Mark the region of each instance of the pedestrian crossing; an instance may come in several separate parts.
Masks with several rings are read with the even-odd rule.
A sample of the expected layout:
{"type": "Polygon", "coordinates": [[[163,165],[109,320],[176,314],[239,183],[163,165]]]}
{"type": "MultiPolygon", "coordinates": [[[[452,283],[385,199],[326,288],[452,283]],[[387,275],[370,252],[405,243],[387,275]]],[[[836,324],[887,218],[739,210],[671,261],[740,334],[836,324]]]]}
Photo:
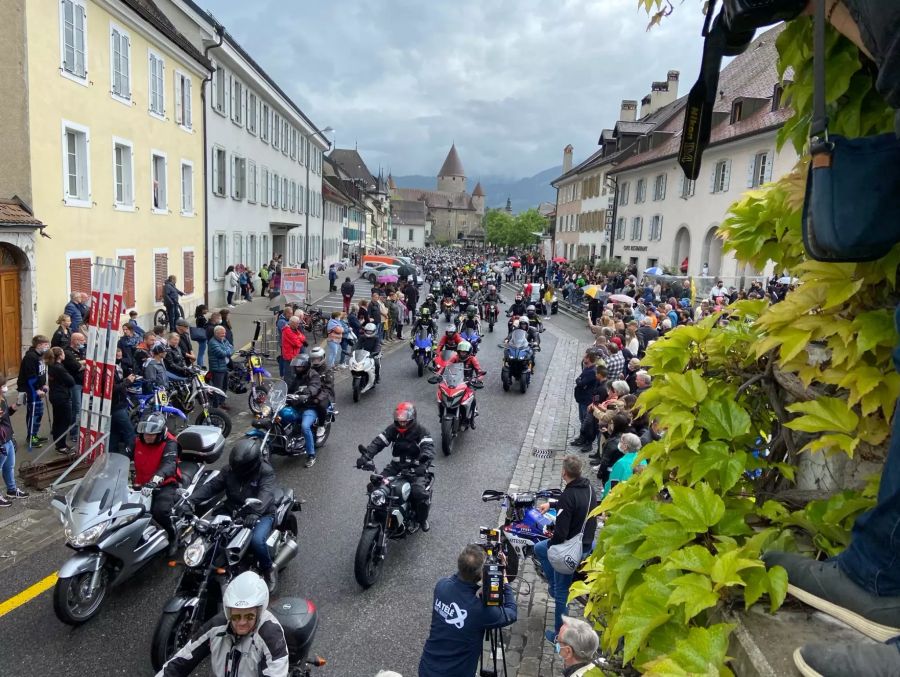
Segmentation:
{"type": "MultiPolygon", "coordinates": [[[[339,290],[341,284],[338,284],[338,291],[330,292],[320,299],[315,301],[314,305],[321,309],[329,317],[331,312],[343,309],[343,298],[339,290]]],[[[367,300],[371,298],[372,283],[364,279],[360,278],[352,281],[355,287],[355,292],[353,298],[353,303],[363,299],[367,300]]],[[[338,283],[342,281],[339,276],[338,283]]]]}

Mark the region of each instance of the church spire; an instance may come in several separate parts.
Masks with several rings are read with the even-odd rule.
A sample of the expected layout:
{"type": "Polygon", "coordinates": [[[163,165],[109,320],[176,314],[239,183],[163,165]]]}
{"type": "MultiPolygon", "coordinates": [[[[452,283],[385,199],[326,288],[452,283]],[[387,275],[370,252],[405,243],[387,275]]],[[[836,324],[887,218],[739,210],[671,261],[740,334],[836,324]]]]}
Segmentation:
{"type": "Polygon", "coordinates": [[[505,209],[506,212],[511,213],[512,211],[511,198],[508,196],[505,209]]]}

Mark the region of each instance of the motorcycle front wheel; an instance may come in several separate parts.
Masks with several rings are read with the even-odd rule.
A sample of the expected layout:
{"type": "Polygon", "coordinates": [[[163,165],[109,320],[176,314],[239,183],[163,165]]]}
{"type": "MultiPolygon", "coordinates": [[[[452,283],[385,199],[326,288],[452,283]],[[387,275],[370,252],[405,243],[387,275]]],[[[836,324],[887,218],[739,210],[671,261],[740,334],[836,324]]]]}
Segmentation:
{"type": "Polygon", "coordinates": [[[105,568],[100,573],[97,589],[91,595],[90,588],[93,572],[84,572],[70,578],[58,579],[55,584],[53,600],[54,610],[59,620],[69,625],[75,626],[87,622],[97,614],[108,592],[108,573],[105,568]]]}
{"type": "Polygon", "coordinates": [[[417,367],[417,373],[418,377],[422,377],[424,373],[424,361],[421,355],[417,354],[415,358],[416,363],[417,367]]]}
{"type": "Polygon", "coordinates": [[[451,418],[443,418],[441,422],[441,440],[442,450],[445,456],[449,456],[451,454],[453,441],[453,426],[454,420],[451,418]]]}
{"type": "Polygon", "coordinates": [[[492,332],[493,332],[494,328],[494,324],[495,323],[491,322],[489,324],[489,331],[492,332]]]}
{"type": "Polygon", "coordinates": [[[248,398],[250,411],[255,414],[260,414],[267,397],[269,388],[267,384],[255,384],[251,386],[248,398]]]}
{"type": "Polygon", "coordinates": [[[359,377],[354,377],[352,385],[353,399],[354,404],[359,401],[360,395],[361,385],[359,377]]]}
{"type": "Polygon", "coordinates": [[[380,575],[384,561],[379,552],[382,530],[382,526],[368,526],[363,529],[356,551],[354,569],[354,574],[357,581],[363,588],[369,588],[375,583],[380,575]]]}
{"type": "Polygon", "coordinates": [[[222,432],[223,437],[227,438],[230,434],[232,427],[232,422],[229,415],[223,410],[218,408],[209,408],[208,410],[200,412],[195,421],[196,425],[204,425],[213,426],[219,428],[222,432]]]}
{"type": "Polygon", "coordinates": [[[184,607],[177,612],[163,613],[158,622],[152,639],[151,650],[151,661],[155,671],[161,670],[165,662],[169,659],[191,640],[193,632],[190,621],[191,608],[184,607]]]}
{"type": "Polygon", "coordinates": [[[520,391],[522,394],[526,393],[528,386],[528,379],[526,374],[523,374],[520,379],[520,391]]]}

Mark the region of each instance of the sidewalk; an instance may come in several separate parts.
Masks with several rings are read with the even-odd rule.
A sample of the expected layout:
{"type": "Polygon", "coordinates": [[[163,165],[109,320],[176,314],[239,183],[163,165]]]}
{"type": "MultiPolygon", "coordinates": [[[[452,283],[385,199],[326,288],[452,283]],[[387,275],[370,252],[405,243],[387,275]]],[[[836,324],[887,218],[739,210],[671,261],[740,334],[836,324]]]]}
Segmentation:
{"type": "MultiPolygon", "coordinates": [[[[553,365],[545,378],[510,484],[509,491],[533,491],[544,488],[561,487],[562,462],[567,452],[567,440],[578,432],[578,411],[571,392],[583,343],[549,325],[547,330],[557,337],[558,341],[553,354],[540,356],[553,365]],[[536,450],[542,450],[542,455],[549,453],[547,458],[535,457],[536,450]]],[[[507,644],[506,658],[510,673],[523,677],[555,677],[562,674],[563,666],[553,647],[544,637],[545,629],[553,629],[554,611],[548,601],[547,585],[534,568],[534,564],[530,560],[520,563],[520,574],[515,586],[519,614],[517,622],[504,633],[507,644]]],[[[575,603],[569,606],[572,615],[580,617],[582,611],[575,603]]]]}

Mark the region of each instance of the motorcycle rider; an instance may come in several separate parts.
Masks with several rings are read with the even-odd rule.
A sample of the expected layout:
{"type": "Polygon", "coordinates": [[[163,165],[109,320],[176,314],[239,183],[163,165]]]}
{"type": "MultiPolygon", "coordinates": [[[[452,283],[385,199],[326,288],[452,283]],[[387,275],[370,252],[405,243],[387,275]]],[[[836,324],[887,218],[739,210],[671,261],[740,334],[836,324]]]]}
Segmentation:
{"type": "Polygon", "coordinates": [[[514,301],[510,306],[506,313],[507,317],[515,316],[520,317],[525,315],[527,307],[523,299],[522,294],[516,294],[514,301]]]}
{"type": "Polygon", "coordinates": [[[311,349],[309,353],[311,367],[318,372],[322,386],[323,397],[321,401],[324,405],[320,412],[323,416],[329,405],[335,402],[334,374],[334,368],[328,367],[324,349],[318,346],[311,349]],[[327,402],[323,399],[327,395],[327,402]]]}
{"type": "Polygon", "coordinates": [[[373,359],[375,371],[375,384],[380,383],[380,360],[382,348],[382,341],[377,334],[376,324],[369,322],[363,328],[363,335],[358,338],[356,349],[368,351],[373,359]]]}
{"type": "MultiPolygon", "coordinates": [[[[448,365],[458,363],[464,364],[464,373],[466,380],[479,379],[487,373],[481,367],[479,362],[472,352],[473,346],[467,341],[463,340],[458,343],[456,352],[444,363],[437,368],[436,374],[442,374],[448,365]]],[[[473,414],[469,422],[470,428],[475,429],[475,418],[478,414],[477,407],[473,397],[472,409],[473,414]]]]}
{"type": "Polygon", "coordinates": [[[499,307],[500,304],[505,303],[498,293],[497,288],[494,284],[490,284],[483,294],[479,306],[482,320],[487,319],[486,312],[486,306],[493,305],[499,307]]]}
{"type": "Polygon", "coordinates": [[[537,313],[537,307],[533,304],[529,304],[526,308],[526,316],[531,327],[538,332],[540,332],[542,328],[542,322],[539,315],[537,313]]]}
{"type": "Polygon", "coordinates": [[[224,491],[226,499],[221,509],[232,514],[240,514],[246,526],[252,527],[251,549],[257,559],[258,567],[270,590],[274,590],[277,583],[277,573],[266,542],[273,529],[275,516],[275,472],[268,462],[263,461],[259,441],[250,438],[240,440],[234,445],[230,453],[228,467],[223,471],[196,489],[186,507],[186,512],[192,512],[194,506],[205,502],[224,491]],[[245,505],[247,498],[256,498],[262,503],[255,507],[245,505]]]}
{"type": "MultiPolygon", "coordinates": [[[[294,377],[289,388],[289,395],[299,395],[298,407],[301,411],[301,431],[306,443],[307,460],[304,467],[310,468],[316,463],[315,437],[312,428],[319,416],[318,407],[323,388],[322,382],[318,371],[311,368],[311,360],[310,355],[301,353],[292,360],[291,367],[293,369],[294,377]]],[[[327,391],[324,397],[327,401],[327,391]]]]}
{"type": "Polygon", "coordinates": [[[435,350],[435,363],[440,367],[443,363],[442,353],[446,350],[456,350],[459,342],[462,340],[455,325],[448,325],[445,330],[444,334],[438,343],[435,350]]]}
{"type": "Polygon", "coordinates": [[[373,457],[388,446],[393,444],[392,453],[394,458],[381,472],[386,475],[392,475],[411,466],[416,467],[416,478],[411,483],[411,502],[416,512],[417,520],[424,533],[430,530],[428,519],[431,495],[427,488],[428,480],[426,473],[434,458],[434,446],[432,437],[425,427],[417,422],[416,408],[412,402],[405,401],[399,403],[395,409],[393,422],[367,446],[359,445],[360,457],[356,462],[357,468],[363,469],[372,462],[373,457]]]}
{"type": "Polygon", "coordinates": [[[268,610],[269,591],[264,581],[254,571],[246,571],[233,579],[227,586],[223,595],[223,613],[216,616],[210,621],[205,632],[187,644],[166,663],[156,677],[187,677],[206,657],[210,657],[211,674],[217,677],[236,675],[258,675],[262,677],[287,677],[289,673],[289,656],[283,628],[273,614],[268,610]]]}
{"type": "Polygon", "coordinates": [[[152,495],[151,513],[154,519],[165,531],[169,540],[167,556],[172,557],[178,549],[178,542],[171,518],[171,510],[176,501],[181,474],[178,462],[178,446],[175,437],[166,429],[166,418],[162,413],[152,412],[141,419],[136,428],[137,436],[134,444],[133,459],[135,470],[134,485],[142,487],[142,492],[146,495],[152,495]]]}
{"type": "Polygon", "coordinates": [[[421,309],[428,309],[431,316],[436,316],[438,313],[438,305],[433,294],[428,294],[424,303],[422,304],[421,309]]]}
{"type": "Polygon", "coordinates": [[[414,338],[417,332],[421,328],[426,328],[433,340],[436,340],[437,334],[437,327],[436,323],[432,317],[432,312],[427,306],[423,306],[420,310],[418,315],[412,327],[411,334],[411,345],[414,341],[414,338]]]}
{"type": "Polygon", "coordinates": [[[477,335],[482,336],[480,319],[478,317],[477,305],[473,304],[466,309],[465,315],[461,314],[457,319],[458,328],[460,332],[464,332],[467,329],[473,330],[477,335]]]}

